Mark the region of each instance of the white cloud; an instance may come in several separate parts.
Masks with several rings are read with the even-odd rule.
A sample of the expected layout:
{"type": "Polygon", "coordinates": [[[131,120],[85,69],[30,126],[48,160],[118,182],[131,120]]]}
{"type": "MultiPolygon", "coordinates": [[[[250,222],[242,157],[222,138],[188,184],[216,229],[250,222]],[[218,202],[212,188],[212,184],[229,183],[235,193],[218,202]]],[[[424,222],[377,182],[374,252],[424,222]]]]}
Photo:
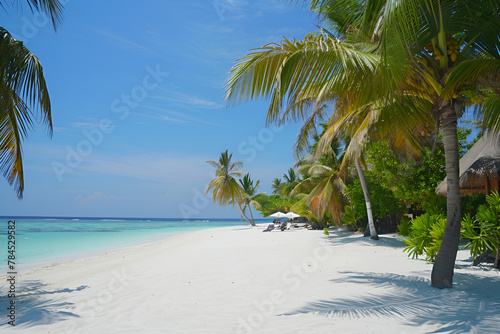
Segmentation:
{"type": "MultiPolygon", "coordinates": [[[[216,123],[202,120],[191,116],[185,113],[178,112],[168,109],[160,107],[148,105],[144,105],[141,107],[145,108],[176,116],[178,118],[174,119],[170,118],[170,120],[174,121],[175,120],[179,122],[185,122],[190,121],[222,127],[223,127],[223,125],[216,123]],[[180,119],[178,119],[183,117],[184,121],[180,119]]],[[[138,115],[146,117],[155,117],[147,114],[142,113],[144,114],[138,114],[138,115]]],[[[156,113],[152,113],[158,117],[169,117],[156,113]]],[[[168,119],[163,119],[166,120],[168,119]]]]}
{"type": "Polygon", "coordinates": [[[79,204],[86,204],[84,205],[92,204],[96,202],[98,202],[102,204],[103,202],[107,202],[116,201],[120,199],[120,196],[112,195],[106,195],[99,191],[95,191],[95,192],[87,196],[82,196],[81,194],[77,195],[74,201],[79,204]]]}
{"type": "Polygon", "coordinates": [[[135,42],[129,40],[112,32],[94,28],[89,28],[98,34],[109,39],[114,42],[114,44],[128,51],[134,50],[134,51],[148,55],[161,58],[166,58],[161,54],[153,50],[135,42]]]}
{"type": "MultiPolygon", "coordinates": [[[[139,116],[150,118],[162,120],[170,122],[179,123],[188,123],[188,121],[179,119],[172,118],[167,116],[156,113],[150,114],[134,112],[130,113],[139,116]]],[[[145,124],[147,123],[141,122],[137,122],[140,123],[145,124]]]]}
{"type": "Polygon", "coordinates": [[[168,90],[164,88],[159,88],[167,94],[167,96],[155,96],[151,97],[161,100],[168,101],[182,104],[194,107],[205,109],[219,109],[225,107],[221,104],[208,100],[193,96],[188,95],[178,92],[168,90]]]}
{"type": "Polygon", "coordinates": [[[150,181],[181,186],[187,183],[192,184],[198,182],[203,182],[207,180],[209,176],[209,166],[205,164],[207,157],[199,156],[178,155],[176,156],[150,152],[146,154],[131,156],[109,155],[103,156],[95,155],[89,156],[87,160],[77,168],[102,174],[123,176],[145,181],[150,181]]]}

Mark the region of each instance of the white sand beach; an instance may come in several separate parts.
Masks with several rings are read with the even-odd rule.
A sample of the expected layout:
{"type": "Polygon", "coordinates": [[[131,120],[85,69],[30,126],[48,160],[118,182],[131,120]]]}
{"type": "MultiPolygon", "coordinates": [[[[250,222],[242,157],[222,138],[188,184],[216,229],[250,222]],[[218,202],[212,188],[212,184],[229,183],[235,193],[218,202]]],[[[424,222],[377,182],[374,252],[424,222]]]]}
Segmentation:
{"type": "MultiPolygon", "coordinates": [[[[265,225],[255,227],[229,227],[191,232],[164,240],[87,259],[45,267],[17,276],[17,316],[15,328],[6,324],[3,315],[1,333],[152,333],[498,333],[500,320],[500,272],[484,266],[471,268],[468,251],[459,251],[453,289],[441,290],[430,287],[429,281],[432,265],[422,260],[411,260],[402,252],[404,245],[395,235],[382,235],[380,241],[373,241],[358,234],[337,230],[327,237],[320,231],[300,229],[262,233],[265,225]]],[[[5,312],[5,299],[2,295],[2,308],[5,312]]]]}

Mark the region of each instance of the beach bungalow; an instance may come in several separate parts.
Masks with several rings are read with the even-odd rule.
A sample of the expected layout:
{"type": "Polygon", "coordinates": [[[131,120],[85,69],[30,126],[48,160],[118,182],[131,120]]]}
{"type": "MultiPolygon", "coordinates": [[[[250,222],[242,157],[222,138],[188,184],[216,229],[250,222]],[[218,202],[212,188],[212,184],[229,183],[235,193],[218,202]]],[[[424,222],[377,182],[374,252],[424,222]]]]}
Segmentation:
{"type": "MultiPolygon", "coordinates": [[[[483,192],[487,194],[491,191],[499,189],[500,159],[500,138],[496,136],[485,134],[474,145],[460,160],[459,164],[460,172],[460,187],[461,195],[468,195],[483,192]]],[[[447,195],[447,179],[445,178],[436,188],[436,193],[447,195]]]]}

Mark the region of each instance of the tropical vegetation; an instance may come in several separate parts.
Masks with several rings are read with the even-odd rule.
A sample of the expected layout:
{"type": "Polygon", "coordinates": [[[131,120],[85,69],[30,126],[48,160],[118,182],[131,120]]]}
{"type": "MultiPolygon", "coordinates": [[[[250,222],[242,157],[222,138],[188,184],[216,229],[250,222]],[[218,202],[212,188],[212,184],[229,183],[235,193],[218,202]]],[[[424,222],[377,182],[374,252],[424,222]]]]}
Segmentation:
{"type": "Polygon", "coordinates": [[[470,240],[466,247],[470,247],[471,256],[476,259],[484,252],[494,254],[495,258],[494,267],[500,270],[500,196],[497,190],[486,196],[487,205],[481,205],[473,218],[470,214],[466,214],[462,222],[462,238],[470,240]]]}
{"type": "MultiPolygon", "coordinates": [[[[324,27],[320,32],[308,35],[301,41],[285,39],[280,43],[270,44],[255,50],[238,60],[227,82],[227,100],[233,103],[264,97],[270,101],[266,122],[280,124],[290,121],[304,121],[296,146],[298,150],[307,145],[307,141],[315,131],[318,121],[328,120],[328,127],[319,141],[314,153],[317,158],[324,154],[334,138],[350,137],[340,169],[340,175],[346,175],[349,165],[354,162],[361,177],[359,165],[367,143],[386,139],[395,150],[409,156],[418,157],[426,140],[433,138],[436,142],[441,133],[444,149],[445,167],[448,185],[446,229],[436,255],[430,283],[437,288],[452,288],[454,266],[461,229],[461,204],[459,184],[457,122],[470,106],[475,106],[475,116],[484,131],[499,132],[500,86],[499,17],[500,1],[415,0],[395,1],[312,0],[308,6],[319,14],[324,27]]],[[[365,204],[370,208],[368,197],[365,204]]]]}
{"type": "Polygon", "coordinates": [[[248,218],[245,213],[245,208],[248,208],[251,215],[250,204],[254,201],[254,197],[259,184],[258,180],[254,186],[249,174],[244,175],[243,180],[236,181],[242,176],[241,168],[243,167],[242,161],[232,161],[232,155],[227,150],[221,153],[218,161],[210,160],[206,162],[215,169],[215,177],[208,185],[206,193],[212,192],[212,198],[215,203],[222,206],[232,205],[236,205],[242,216],[246,220],[253,226],[256,226],[252,216],[248,218]]]}
{"type": "Polygon", "coordinates": [[[250,214],[251,221],[253,221],[253,215],[251,209],[251,204],[257,206],[259,205],[255,199],[258,195],[257,190],[260,184],[260,180],[257,180],[255,184],[251,177],[249,173],[248,173],[243,176],[243,178],[239,180],[242,188],[243,196],[241,200],[244,205],[241,211],[245,212],[247,208],[250,214]]]}
{"type": "MultiPolygon", "coordinates": [[[[38,58],[27,49],[22,42],[15,39],[4,27],[0,27],[0,159],[0,170],[9,183],[13,185],[19,199],[23,198],[24,184],[24,177],[22,153],[22,142],[27,136],[28,132],[32,129],[37,116],[47,126],[49,135],[52,136],[52,127],[51,104],[42,66],[38,58]]],[[[63,6],[60,0],[26,0],[31,11],[42,12],[48,15],[52,21],[55,30],[62,20],[62,14],[63,6]]],[[[17,5],[18,1],[10,2],[0,1],[3,10],[7,10],[11,4],[17,5]]]]}
{"type": "MultiPolygon", "coordinates": [[[[500,268],[500,196],[498,191],[494,191],[486,196],[486,203],[479,206],[475,215],[465,214],[462,220],[461,239],[468,241],[462,248],[468,248],[475,264],[479,264],[483,256],[491,254],[495,257],[494,268],[500,268]]],[[[440,247],[444,233],[446,224],[446,219],[443,214],[434,214],[426,213],[414,219],[409,227],[410,232],[404,241],[408,246],[403,250],[409,253],[410,257],[415,258],[421,255],[425,255],[426,260],[433,262],[440,247]]]]}

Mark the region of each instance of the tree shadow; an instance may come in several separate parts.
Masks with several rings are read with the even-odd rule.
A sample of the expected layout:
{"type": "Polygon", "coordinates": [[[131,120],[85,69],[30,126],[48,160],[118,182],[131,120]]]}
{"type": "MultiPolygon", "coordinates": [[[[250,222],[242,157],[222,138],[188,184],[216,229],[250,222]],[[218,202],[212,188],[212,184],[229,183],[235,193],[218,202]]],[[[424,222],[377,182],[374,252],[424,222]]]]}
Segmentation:
{"type": "Polygon", "coordinates": [[[261,228],[258,226],[254,226],[248,225],[250,226],[243,226],[231,227],[231,230],[235,231],[246,230],[257,230],[261,228]]]}
{"type": "MultiPolygon", "coordinates": [[[[335,298],[313,301],[301,308],[281,315],[287,316],[298,314],[310,313],[325,317],[358,319],[372,317],[392,319],[397,319],[407,326],[417,327],[427,333],[462,333],[466,332],[485,333],[497,332],[500,321],[500,303],[497,296],[500,291],[500,277],[488,277],[455,273],[455,288],[440,290],[431,287],[429,280],[414,276],[408,276],[386,273],[342,272],[343,277],[331,280],[331,284],[340,283],[346,283],[368,285],[373,292],[349,298],[335,298]]],[[[353,288],[353,294],[357,289],[353,288]]]]}
{"type": "Polygon", "coordinates": [[[379,235],[379,240],[373,240],[368,237],[364,237],[363,234],[353,232],[345,230],[340,229],[336,230],[330,231],[330,236],[326,239],[334,245],[355,243],[356,242],[365,244],[367,246],[382,246],[396,248],[403,248],[407,246],[403,241],[395,237],[390,237],[395,234],[379,235]]]}
{"type": "MultiPolygon", "coordinates": [[[[53,290],[47,289],[47,285],[38,280],[36,281],[24,281],[16,282],[15,303],[16,308],[15,313],[16,318],[15,321],[16,326],[21,325],[27,327],[50,324],[66,320],[72,317],[79,317],[78,315],[66,310],[74,308],[74,304],[64,301],[67,294],[83,290],[89,286],[81,286],[74,289],[69,288],[53,290]]],[[[0,290],[0,309],[7,311],[11,300],[8,296],[8,288],[2,287],[0,290]]],[[[0,323],[0,328],[8,326],[9,317],[2,317],[6,320],[0,323]]]]}

